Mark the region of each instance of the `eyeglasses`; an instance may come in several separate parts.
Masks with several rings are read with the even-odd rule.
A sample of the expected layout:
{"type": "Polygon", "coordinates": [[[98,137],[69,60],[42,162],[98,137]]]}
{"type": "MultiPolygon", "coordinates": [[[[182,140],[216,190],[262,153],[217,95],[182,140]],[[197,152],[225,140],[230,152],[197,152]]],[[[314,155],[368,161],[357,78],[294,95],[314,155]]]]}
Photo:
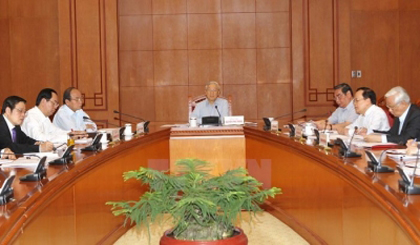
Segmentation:
{"type": "Polygon", "coordinates": [[[49,102],[50,102],[55,106],[53,107],[58,107],[59,105],[58,101],[57,101],[50,99],[49,102]]]}
{"type": "Polygon", "coordinates": [[[357,98],[359,99],[355,98],[354,101],[354,103],[357,103],[363,100],[365,100],[365,98],[357,98]]]}
{"type": "Polygon", "coordinates": [[[23,109],[17,108],[13,108],[20,114],[24,114],[27,112],[23,109]]]}
{"type": "Polygon", "coordinates": [[[334,96],[334,99],[337,100],[341,99],[341,98],[345,95],[341,93],[336,96],[334,96]]]}
{"type": "Polygon", "coordinates": [[[401,102],[400,102],[398,103],[397,103],[391,106],[392,105],[386,105],[388,109],[393,110],[400,105],[401,102]]]}
{"type": "Polygon", "coordinates": [[[83,102],[84,97],[83,99],[83,97],[78,97],[76,98],[71,98],[71,100],[74,100],[78,102],[83,102]]]}

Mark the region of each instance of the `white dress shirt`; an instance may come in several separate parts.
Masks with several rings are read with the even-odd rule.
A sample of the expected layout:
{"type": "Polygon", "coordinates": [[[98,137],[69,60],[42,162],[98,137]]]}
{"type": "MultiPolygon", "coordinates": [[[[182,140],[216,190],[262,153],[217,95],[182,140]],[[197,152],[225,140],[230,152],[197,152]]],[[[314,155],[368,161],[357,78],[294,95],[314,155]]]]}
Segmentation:
{"type": "Polygon", "coordinates": [[[229,116],[229,111],[228,106],[229,108],[228,101],[226,100],[221,98],[217,98],[212,105],[211,105],[207,99],[197,104],[191,116],[197,118],[199,123],[201,124],[201,121],[202,117],[212,116],[216,116],[219,117],[219,113],[217,111],[218,109],[222,120],[225,116],[229,116]],[[217,106],[217,110],[216,110],[215,106],[217,106]]]}
{"type": "Polygon", "coordinates": [[[55,115],[53,121],[54,125],[55,125],[63,130],[67,130],[68,131],[73,130],[80,131],[95,132],[97,128],[95,123],[89,119],[89,120],[82,118],[85,117],[89,118],[89,116],[82,110],[84,109],[77,110],[76,112],[70,109],[67,105],[62,105],[59,109],[55,115]],[[86,124],[94,125],[94,129],[86,129],[86,124]]]}
{"type": "Polygon", "coordinates": [[[332,114],[328,119],[328,122],[331,124],[340,124],[346,122],[353,123],[358,117],[358,115],[355,110],[353,100],[344,108],[338,107],[332,114]]]}
{"type": "Polygon", "coordinates": [[[354,122],[346,127],[347,128],[351,129],[355,127],[356,125],[359,129],[362,128],[366,128],[367,130],[367,134],[369,134],[373,133],[373,130],[384,131],[388,131],[390,128],[387,116],[383,109],[375,105],[373,105],[367,109],[364,115],[359,115],[355,122],[354,122]]]}
{"type": "Polygon", "coordinates": [[[25,118],[21,127],[22,131],[27,135],[32,138],[39,141],[49,141],[53,143],[65,143],[67,140],[67,134],[71,131],[66,131],[59,128],[54,125],[49,118],[45,116],[39,108],[36,106],[26,112],[25,118]]]}

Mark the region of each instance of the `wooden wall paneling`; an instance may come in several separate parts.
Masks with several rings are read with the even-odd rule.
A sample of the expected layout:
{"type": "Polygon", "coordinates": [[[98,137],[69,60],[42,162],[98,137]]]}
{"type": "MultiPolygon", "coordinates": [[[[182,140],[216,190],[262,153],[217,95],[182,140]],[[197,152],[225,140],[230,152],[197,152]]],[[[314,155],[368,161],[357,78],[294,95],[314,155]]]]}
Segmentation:
{"type": "MultiPolygon", "coordinates": [[[[151,87],[142,87],[135,86],[131,87],[120,87],[120,94],[121,108],[123,108],[124,113],[131,115],[135,115],[146,120],[152,121],[156,121],[156,115],[154,87],[150,86],[151,87]],[[133,102],[133,98],[137,99],[133,102]]],[[[122,116],[122,119],[130,121],[135,121],[135,119],[126,116],[122,116]]],[[[188,107],[187,103],[184,107],[188,107]]]]}
{"type": "Polygon", "coordinates": [[[354,10],[369,11],[383,11],[394,10],[398,9],[400,1],[401,2],[406,2],[408,1],[392,0],[377,0],[371,1],[355,0],[351,0],[352,9],[354,10]]]}
{"type": "Polygon", "coordinates": [[[187,12],[190,13],[220,13],[221,11],[221,1],[219,0],[195,1],[197,0],[187,0],[187,12]]]}
{"type": "Polygon", "coordinates": [[[152,23],[152,15],[142,14],[144,15],[121,15],[119,18],[119,51],[129,51],[139,50],[137,51],[151,50],[153,49],[152,34],[153,34],[152,23]]]}
{"type": "MultiPolygon", "coordinates": [[[[290,89],[290,84],[257,84],[257,105],[258,111],[257,118],[260,119],[263,117],[274,117],[291,112],[291,95],[292,91],[290,89]]],[[[285,120],[290,120],[291,116],[283,118],[285,120]]]]}
{"type": "Polygon", "coordinates": [[[79,1],[75,0],[69,1],[61,0],[59,3],[59,9],[60,31],[59,35],[60,45],[60,68],[61,86],[59,99],[61,99],[63,91],[70,86],[74,86],[80,89],[85,98],[84,109],[94,121],[103,121],[108,128],[108,122],[116,124],[119,122],[114,119],[113,109],[119,109],[118,61],[117,0],[107,1],[102,0],[98,1],[79,1]]]}
{"type": "Polygon", "coordinates": [[[57,53],[59,48],[57,39],[58,29],[57,2],[50,0],[44,0],[40,3],[31,2],[27,4],[23,1],[8,1],[9,34],[10,46],[10,76],[8,96],[12,94],[21,96],[28,101],[27,107],[32,107],[35,103],[35,101],[38,91],[45,87],[50,87],[55,88],[59,86],[59,70],[57,53]]]}
{"type": "Polygon", "coordinates": [[[257,87],[255,84],[247,85],[230,85],[224,84],[224,90],[223,94],[226,96],[228,95],[232,95],[232,113],[235,115],[244,115],[247,120],[253,120],[257,119],[258,115],[257,87]]]}
{"type": "Polygon", "coordinates": [[[256,47],[255,28],[255,13],[227,13],[222,15],[223,41],[223,45],[222,43],[224,49],[245,48],[251,48],[251,49],[256,47]]]}
{"type": "Polygon", "coordinates": [[[398,29],[398,22],[399,16],[398,11],[352,11],[351,33],[351,64],[352,70],[362,70],[362,77],[353,82],[353,87],[357,87],[364,86],[372,88],[376,92],[378,99],[392,87],[398,85],[398,58],[399,54],[398,29]]]}
{"type": "Polygon", "coordinates": [[[222,39],[221,18],[220,14],[188,14],[188,49],[200,49],[204,50],[209,49],[220,49],[222,46],[222,39]]]}
{"type": "Polygon", "coordinates": [[[305,64],[306,60],[306,44],[304,41],[304,32],[306,28],[306,22],[304,18],[304,12],[306,9],[303,1],[296,0],[292,0],[290,3],[290,20],[291,26],[289,27],[290,33],[290,58],[291,92],[292,97],[291,99],[292,105],[290,111],[298,111],[306,107],[304,98],[305,94],[305,82],[307,78],[307,72],[305,64]]]}
{"type": "Polygon", "coordinates": [[[154,51],[154,72],[155,86],[182,85],[188,85],[188,54],[187,50],[166,50],[162,51],[154,51]]]}
{"type": "Polygon", "coordinates": [[[118,6],[119,14],[122,15],[126,15],[145,14],[151,14],[152,12],[152,0],[118,0],[118,6]]]}
{"type": "Polygon", "coordinates": [[[153,14],[173,14],[186,13],[186,10],[187,0],[153,0],[152,8],[153,10],[153,14]]]}
{"type": "Polygon", "coordinates": [[[255,1],[253,0],[223,0],[221,1],[222,5],[222,12],[226,13],[233,12],[255,12],[255,1]]]}
{"type": "Polygon", "coordinates": [[[153,15],[153,50],[160,50],[187,49],[188,42],[187,41],[187,16],[184,14],[177,15],[153,15]]]}
{"type": "Polygon", "coordinates": [[[223,84],[256,84],[256,49],[224,49],[223,52],[223,84]]]}
{"type": "Polygon", "coordinates": [[[336,30],[334,38],[335,38],[337,44],[335,47],[335,55],[334,59],[337,67],[334,80],[335,84],[348,83],[351,87],[351,44],[350,46],[351,38],[350,24],[351,12],[351,0],[340,0],[335,2],[336,6],[334,27],[336,30]]]}
{"type": "MultiPolygon", "coordinates": [[[[221,86],[223,85],[222,72],[222,49],[211,49],[209,50],[201,49],[199,50],[188,50],[188,82],[189,86],[194,86],[199,85],[201,88],[200,93],[204,93],[204,88],[206,83],[210,81],[218,81],[221,86]]],[[[198,94],[190,94],[193,96],[200,95],[198,94]]]]}
{"type": "Polygon", "coordinates": [[[134,50],[130,51],[119,51],[120,69],[119,71],[120,75],[120,87],[121,89],[138,86],[142,86],[153,87],[154,83],[154,77],[153,70],[154,72],[153,55],[153,51],[143,51],[134,50]]]}
{"type": "Polygon", "coordinates": [[[188,122],[188,86],[159,86],[155,88],[155,99],[156,117],[156,121],[161,122],[169,122],[167,121],[180,122],[184,123],[188,122]]]}
{"type": "Polygon", "coordinates": [[[291,0],[256,0],[256,12],[268,12],[289,11],[290,5],[291,0]]]}
{"type": "Polygon", "coordinates": [[[408,11],[399,11],[400,16],[399,33],[400,40],[399,41],[400,45],[399,66],[399,77],[400,85],[406,89],[410,95],[413,102],[420,99],[420,92],[418,84],[418,80],[420,76],[420,14],[420,10],[412,10],[408,11]]]}
{"type": "Polygon", "coordinates": [[[3,101],[3,99],[7,97],[10,93],[11,88],[8,86],[3,86],[11,81],[11,67],[10,56],[11,58],[10,49],[10,38],[9,34],[10,32],[9,25],[8,2],[7,0],[0,0],[0,54],[1,52],[0,59],[0,84],[2,85],[2,89],[0,91],[0,100],[3,101]]]}
{"type": "Polygon", "coordinates": [[[336,44],[334,38],[334,21],[335,2],[328,0],[317,0],[315,1],[308,1],[306,6],[307,35],[307,70],[306,93],[306,97],[305,101],[308,106],[322,105],[326,106],[331,105],[335,75],[334,48],[336,44]]]}
{"type": "Polygon", "coordinates": [[[274,84],[278,83],[290,85],[291,81],[290,66],[290,48],[267,48],[263,49],[257,49],[256,72],[257,84],[274,84]]]}

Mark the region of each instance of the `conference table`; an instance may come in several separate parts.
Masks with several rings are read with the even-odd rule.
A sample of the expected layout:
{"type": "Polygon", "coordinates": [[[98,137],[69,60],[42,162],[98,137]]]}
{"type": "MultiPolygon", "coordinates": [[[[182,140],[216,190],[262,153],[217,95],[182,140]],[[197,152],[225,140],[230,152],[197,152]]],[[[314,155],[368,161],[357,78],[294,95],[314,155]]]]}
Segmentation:
{"type": "MultiPolygon", "coordinates": [[[[420,244],[420,196],[403,194],[398,189],[399,173],[376,174],[366,170],[367,163],[363,153],[361,158],[351,159],[344,159],[338,156],[335,149],[327,151],[318,146],[308,145],[302,140],[290,138],[281,133],[266,132],[256,127],[246,127],[242,128],[245,139],[245,164],[250,174],[262,182],[264,187],[276,186],[282,188],[284,193],[268,200],[263,206],[265,210],[285,223],[312,244],[420,244]]],[[[0,207],[0,244],[112,244],[131,227],[130,223],[124,226],[124,218],[112,216],[109,206],[105,205],[106,201],[135,200],[143,193],[147,191],[147,187],[134,180],[123,182],[122,173],[142,167],[150,167],[164,171],[170,170],[171,128],[152,127],[149,134],[135,137],[131,140],[115,144],[100,152],[82,152],[76,148],[73,157],[74,163],[62,166],[49,166],[47,170],[47,178],[39,182],[23,183],[17,179],[30,171],[26,169],[16,169],[16,178],[13,183],[14,193],[14,201],[0,207]]],[[[0,179],[2,184],[11,170],[3,169],[0,179]]],[[[393,161],[387,160],[386,165],[395,166],[393,161]]],[[[190,158],[195,157],[192,151],[190,158]]]]}

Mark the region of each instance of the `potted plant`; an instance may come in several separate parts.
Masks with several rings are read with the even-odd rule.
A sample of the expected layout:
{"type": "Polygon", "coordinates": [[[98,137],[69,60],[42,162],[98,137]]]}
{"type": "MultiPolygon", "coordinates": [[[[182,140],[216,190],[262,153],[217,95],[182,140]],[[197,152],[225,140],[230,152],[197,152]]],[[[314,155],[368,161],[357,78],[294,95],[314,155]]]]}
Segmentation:
{"type": "Polygon", "coordinates": [[[181,159],[176,162],[177,169],[176,174],[168,174],[155,170],[141,167],[139,170],[126,172],[123,176],[125,181],[134,178],[149,186],[149,191],[143,194],[138,201],[107,202],[106,205],[112,205],[112,211],[114,215],[126,215],[125,223],[129,219],[138,225],[145,225],[150,233],[149,225],[158,220],[165,214],[170,214],[173,219],[173,229],[165,233],[160,242],[161,245],[168,244],[177,244],[176,241],[183,241],[179,244],[188,244],[185,240],[201,241],[195,244],[218,244],[216,240],[225,241],[229,239],[241,240],[241,243],[236,243],[232,240],[227,243],[218,243],[221,244],[247,244],[247,238],[240,229],[235,228],[233,224],[243,210],[254,212],[263,210],[258,206],[269,197],[281,193],[281,189],[276,187],[265,190],[260,189],[262,184],[248,174],[247,170],[240,168],[228,171],[219,176],[212,176],[208,173],[210,169],[210,163],[196,159],[181,159]],[[202,241],[210,241],[204,243],[202,241]]]}

